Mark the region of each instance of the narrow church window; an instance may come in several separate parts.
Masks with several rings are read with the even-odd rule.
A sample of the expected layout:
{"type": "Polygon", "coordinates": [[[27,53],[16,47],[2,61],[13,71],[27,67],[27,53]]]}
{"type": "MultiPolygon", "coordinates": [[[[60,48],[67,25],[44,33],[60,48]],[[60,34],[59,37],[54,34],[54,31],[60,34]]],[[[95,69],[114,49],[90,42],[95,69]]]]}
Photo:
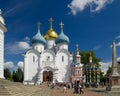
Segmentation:
{"type": "Polygon", "coordinates": [[[64,56],[62,56],[62,62],[64,62],[64,56]]]}
{"type": "Polygon", "coordinates": [[[35,62],[35,56],[33,56],[33,62],[35,62]]]}

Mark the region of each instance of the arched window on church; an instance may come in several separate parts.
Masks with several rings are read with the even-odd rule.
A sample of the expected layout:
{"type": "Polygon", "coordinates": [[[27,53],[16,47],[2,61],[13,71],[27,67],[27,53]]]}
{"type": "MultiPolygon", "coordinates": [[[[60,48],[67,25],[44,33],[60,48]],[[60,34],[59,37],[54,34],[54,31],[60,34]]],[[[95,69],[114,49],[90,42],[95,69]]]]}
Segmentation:
{"type": "Polygon", "coordinates": [[[33,56],[33,64],[35,61],[35,56],[33,56]]]}
{"type": "Polygon", "coordinates": [[[62,62],[64,62],[64,56],[62,56],[62,62]]]}

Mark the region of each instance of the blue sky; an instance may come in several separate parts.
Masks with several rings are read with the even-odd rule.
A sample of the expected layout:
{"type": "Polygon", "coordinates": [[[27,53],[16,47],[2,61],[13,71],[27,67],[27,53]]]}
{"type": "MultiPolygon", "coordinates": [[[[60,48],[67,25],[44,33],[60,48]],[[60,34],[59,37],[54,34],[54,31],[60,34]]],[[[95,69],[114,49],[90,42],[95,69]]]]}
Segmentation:
{"type": "Polygon", "coordinates": [[[47,31],[49,28],[49,24],[48,20],[51,16],[54,20],[53,24],[53,28],[59,35],[60,31],[60,28],[59,23],[62,21],[64,24],[64,33],[70,38],[69,49],[72,52],[76,51],[75,50],[75,45],[79,43],[79,47],[80,51],[86,51],[93,50],[95,53],[97,57],[102,59],[101,63],[102,65],[107,67],[110,65],[112,52],[111,53],[111,48],[110,46],[115,39],[117,46],[117,56],[119,59],[120,55],[120,23],[120,0],[97,0],[99,1],[93,0],[41,0],[0,0],[0,8],[3,12],[3,16],[5,19],[6,26],[8,30],[5,34],[5,62],[6,66],[10,66],[10,68],[14,67],[14,65],[21,65],[23,60],[23,56],[22,55],[25,51],[31,47],[31,41],[32,37],[36,34],[37,30],[37,24],[39,21],[42,23],[41,28],[41,33],[44,35],[47,31]]]}

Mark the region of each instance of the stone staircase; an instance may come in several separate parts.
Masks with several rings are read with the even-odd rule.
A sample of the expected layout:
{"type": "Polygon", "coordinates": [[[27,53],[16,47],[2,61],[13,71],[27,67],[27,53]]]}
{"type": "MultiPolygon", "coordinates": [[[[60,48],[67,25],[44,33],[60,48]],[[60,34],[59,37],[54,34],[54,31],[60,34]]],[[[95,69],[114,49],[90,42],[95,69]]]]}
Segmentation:
{"type": "Polygon", "coordinates": [[[0,96],[11,96],[11,95],[8,89],[7,89],[2,85],[0,85],[0,96]]]}
{"type": "Polygon", "coordinates": [[[24,85],[21,83],[12,82],[7,80],[1,79],[0,80],[0,96],[50,96],[51,92],[51,90],[47,88],[45,88],[45,85],[37,86],[28,85],[24,85]]]}

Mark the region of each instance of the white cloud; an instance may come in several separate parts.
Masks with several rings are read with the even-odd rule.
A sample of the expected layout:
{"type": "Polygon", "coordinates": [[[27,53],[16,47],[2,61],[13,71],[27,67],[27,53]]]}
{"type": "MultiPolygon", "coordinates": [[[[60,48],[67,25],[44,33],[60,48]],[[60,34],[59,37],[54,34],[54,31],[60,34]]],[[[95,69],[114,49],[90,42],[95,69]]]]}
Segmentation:
{"type": "Polygon", "coordinates": [[[17,68],[20,68],[23,72],[23,62],[21,61],[20,60],[17,64],[17,68]]]}
{"type": "Polygon", "coordinates": [[[114,39],[119,39],[120,37],[120,36],[118,36],[114,39]]]}
{"type": "MultiPolygon", "coordinates": [[[[116,42],[116,47],[119,47],[120,46],[120,42],[118,42],[117,44],[116,42]]],[[[112,45],[110,45],[110,48],[112,48],[112,45]]]]}
{"type": "Polygon", "coordinates": [[[10,69],[14,69],[15,67],[13,62],[11,61],[7,61],[9,62],[5,62],[4,65],[5,70],[6,68],[10,69]]]}
{"type": "Polygon", "coordinates": [[[120,42],[118,42],[117,44],[116,42],[116,47],[119,46],[120,46],[120,42]]]}
{"type": "MultiPolygon", "coordinates": [[[[103,71],[105,75],[106,73],[108,69],[108,68],[112,66],[112,59],[111,61],[105,62],[99,62],[99,63],[101,66],[102,73],[103,71]]],[[[120,57],[119,58],[118,56],[117,61],[120,61],[120,57]]]]}
{"type": "Polygon", "coordinates": [[[20,50],[23,50],[31,48],[30,47],[30,45],[26,42],[21,42],[23,41],[20,42],[16,42],[16,44],[20,50]]]}
{"type": "Polygon", "coordinates": [[[68,9],[69,7],[71,9],[71,13],[74,15],[78,14],[77,13],[77,12],[81,12],[82,11],[86,9],[84,8],[90,7],[90,11],[93,12],[97,12],[104,8],[107,4],[109,4],[115,0],[72,0],[72,2],[68,5],[68,9]]]}
{"type": "Polygon", "coordinates": [[[97,50],[101,48],[103,46],[100,45],[98,45],[94,47],[93,50],[97,50]]]}
{"type": "Polygon", "coordinates": [[[27,35],[24,39],[25,42],[29,43],[30,41],[30,39],[27,35]]]}
{"type": "Polygon", "coordinates": [[[7,61],[9,62],[5,62],[4,65],[4,69],[8,68],[9,69],[14,71],[18,71],[17,70],[19,67],[23,72],[23,61],[20,61],[16,64],[18,65],[13,65],[15,64],[11,61],[7,61]]]}
{"type": "Polygon", "coordinates": [[[120,61],[120,57],[119,58],[118,56],[117,61],[120,61]]]}
{"type": "Polygon", "coordinates": [[[16,5],[15,7],[8,9],[3,15],[5,16],[9,14],[14,12],[18,7],[16,5]]]}
{"type": "Polygon", "coordinates": [[[31,48],[29,44],[30,43],[28,43],[24,41],[19,41],[21,42],[15,42],[6,44],[5,46],[5,50],[6,54],[18,54],[22,53],[26,50],[31,48]]]}
{"type": "Polygon", "coordinates": [[[111,60],[110,62],[98,62],[100,63],[102,72],[104,72],[105,75],[108,69],[112,64],[111,60]]]}

